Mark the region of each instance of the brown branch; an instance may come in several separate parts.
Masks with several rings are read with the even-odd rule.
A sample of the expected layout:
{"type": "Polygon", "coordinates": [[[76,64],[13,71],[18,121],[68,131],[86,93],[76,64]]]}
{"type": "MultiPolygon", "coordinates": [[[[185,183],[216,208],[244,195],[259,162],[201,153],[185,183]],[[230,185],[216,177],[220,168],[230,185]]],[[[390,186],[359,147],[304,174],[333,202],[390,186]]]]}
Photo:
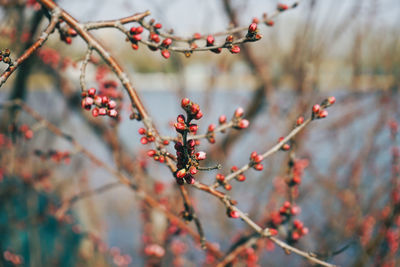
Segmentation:
{"type": "Polygon", "coordinates": [[[84,26],[84,29],[90,31],[88,30],[93,30],[103,28],[107,28],[114,27],[118,24],[126,24],[128,23],[141,21],[142,19],[151,14],[149,10],[144,12],[135,14],[124,18],[113,20],[102,21],[86,23],[84,26]]]}
{"type": "Polygon", "coordinates": [[[47,41],[49,35],[52,33],[56,26],[58,22],[59,16],[60,18],[60,13],[58,9],[56,9],[52,14],[50,22],[46,29],[42,32],[41,36],[16,60],[13,63],[13,65],[9,66],[6,71],[3,72],[0,77],[0,87],[4,84],[14,71],[26,60],[40,47],[47,41]]]}

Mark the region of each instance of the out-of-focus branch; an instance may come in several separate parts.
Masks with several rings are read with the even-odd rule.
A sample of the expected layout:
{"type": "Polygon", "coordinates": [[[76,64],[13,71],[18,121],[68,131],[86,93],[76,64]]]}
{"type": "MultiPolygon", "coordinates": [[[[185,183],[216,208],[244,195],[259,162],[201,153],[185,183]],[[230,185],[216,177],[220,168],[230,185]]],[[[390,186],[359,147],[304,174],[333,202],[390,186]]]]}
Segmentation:
{"type": "Polygon", "coordinates": [[[13,64],[8,67],[6,71],[1,74],[0,79],[0,87],[4,84],[14,71],[26,60],[44,43],[55,28],[58,22],[58,20],[60,16],[60,12],[56,9],[52,14],[50,23],[49,24],[38,39],[38,40],[35,41],[33,45],[28,48],[13,64]]]}

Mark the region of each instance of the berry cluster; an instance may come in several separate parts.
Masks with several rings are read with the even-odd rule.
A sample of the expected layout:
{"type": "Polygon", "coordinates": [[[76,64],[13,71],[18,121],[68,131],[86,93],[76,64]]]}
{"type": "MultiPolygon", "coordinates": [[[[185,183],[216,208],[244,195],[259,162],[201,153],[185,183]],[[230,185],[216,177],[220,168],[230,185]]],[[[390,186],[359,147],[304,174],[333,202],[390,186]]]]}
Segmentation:
{"type": "Polygon", "coordinates": [[[0,62],[4,62],[4,63],[9,65],[10,66],[14,65],[13,64],[13,63],[10,57],[11,52],[10,49],[6,48],[8,49],[0,50],[0,62]]]}
{"type": "Polygon", "coordinates": [[[129,32],[130,34],[129,39],[131,42],[131,47],[135,50],[137,50],[139,48],[138,43],[141,39],[141,34],[143,31],[143,27],[139,26],[137,27],[131,27],[129,32]]]}
{"type": "Polygon", "coordinates": [[[253,151],[250,156],[250,164],[254,169],[258,171],[262,171],[263,169],[263,165],[260,163],[263,159],[262,155],[257,154],[257,152],[253,151]]]}
{"type": "Polygon", "coordinates": [[[60,38],[63,41],[68,44],[71,44],[72,42],[72,38],[77,36],[77,33],[75,29],[69,27],[67,28],[59,28],[60,38]]]}
{"type": "MultiPolygon", "coordinates": [[[[279,212],[272,212],[269,219],[268,224],[269,227],[273,227],[270,229],[271,235],[272,233],[277,234],[276,229],[281,225],[287,223],[291,217],[300,214],[301,210],[298,206],[292,205],[289,201],[285,201],[281,207],[280,206],[279,212]]],[[[299,220],[293,220],[293,228],[290,232],[287,238],[289,243],[293,243],[299,240],[299,238],[307,234],[308,232],[308,228],[304,227],[303,223],[299,220]]]]}
{"type": "Polygon", "coordinates": [[[319,119],[324,118],[328,116],[328,111],[324,108],[326,108],[334,104],[336,101],[335,97],[331,96],[323,101],[321,104],[322,105],[316,104],[312,107],[312,119],[319,119]]]}
{"type": "Polygon", "coordinates": [[[20,135],[24,137],[24,138],[28,140],[32,139],[34,135],[34,131],[26,124],[22,124],[22,125],[18,127],[15,125],[10,125],[10,132],[11,132],[16,135],[20,135]]]}
{"type": "Polygon", "coordinates": [[[144,145],[155,141],[155,137],[151,131],[148,131],[144,128],[139,128],[138,133],[143,136],[140,140],[141,144],[143,144],[144,145]]]}
{"type": "Polygon", "coordinates": [[[308,234],[309,230],[307,227],[304,227],[304,223],[299,220],[294,220],[293,223],[293,228],[291,232],[291,234],[288,239],[293,242],[295,242],[299,240],[300,238],[301,237],[308,234]]]}
{"type": "Polygon", "coordinates": [[[225,180],[225,176],[222,174],[218,173],[216,176],[216,181],[220,184],[224,186],[225,190],[230,191],[232,189],[232,185],[227,183],[225,180]]]}
{"type": "Polygon", "coordinates": [[[247,119],[243,119],[244,112],[243,108],[240,107],[235,110],[233,120],[232,118],[233,123],[233,127],[236,129],[244,129],[248,127],[250,123],[249,122],[247,119]]]}
{"type": "Polygon", "coordinates": [[[118,117],[118,111],[115,109],[117,105],[115,101],[110,99],[109,97],[105,96],[96,95],[96,89],[94,88],[90,88],[87,92],[83,92],[82,95],[83,98],[81,103],[82,107],[83,108],[87,110],[91,110],[92,106],[96,106],[92,109],[92,115],[95,117],[108,115],[109,117],[116,118],[118,117]]]}
{"type": "Polygon", "coordinates": [[[64,161],[65,164],[69,164],[71,159],[71,157],[70,152],[67,151],[63,152],[54,150],[50,150],[46,152],[40,150],[36,150],[35,149],[34,154],[39,157],[43,160],[50,159],[56,163],[61,163],[59,162],[64,161]]]}
{"type": "Polygon", "coordinates": [[[262,35],[258,34],[258,27],[257,22],[258,24],[258,19],[253,19],[253,23],[249,25],[248,31],[246,36],[247,40],[252,41],[260,40],[262,37],[262,35]]]}
{"type": "MultiPolygon", "coordinates": [[[[290,148],[290,144],[286,143],[282,145],[281,150],[286,151],[288,151],[290,148]]],[[[278,140],[278,143],[282,142],[285,138],[284,137],[280,137],[278,140]]]]}
{"type": "Polygon", "coordinates": [[[179,141],[175,143],[175,147],[177,158],[177,170],[175,174],[178,184],[183,184],[185,180],[189,184],[193,184],[194,180],[193,176],[198,172],[199,161],[203,160],[207,157],[205,152],[195,152],[195,147],[200,143],[192,139],[187,141],[187,133],[196,133],[198,129],[197,125],[190,122],[194,119],[198,120],[204,115],[200,109],[199,105],[191,101],[187,98],[183,98],[181,102],[181,106],[186,112],[186,118],[182,114],[177,117],[177,121],[174,125],[176,131],[182,135],[183,142],[179,141]]]}
{"type": "Polygon", "coordinates": [[[299,185],[301,182],[304,170],[308,165],[309,164],[308,160],[304,159],[299,159],[297,160],[291,161],[290,163],[292,166],[293,170],[292,177],[290,177],[287,181],[288,185],[291,186],[299,185]]]}

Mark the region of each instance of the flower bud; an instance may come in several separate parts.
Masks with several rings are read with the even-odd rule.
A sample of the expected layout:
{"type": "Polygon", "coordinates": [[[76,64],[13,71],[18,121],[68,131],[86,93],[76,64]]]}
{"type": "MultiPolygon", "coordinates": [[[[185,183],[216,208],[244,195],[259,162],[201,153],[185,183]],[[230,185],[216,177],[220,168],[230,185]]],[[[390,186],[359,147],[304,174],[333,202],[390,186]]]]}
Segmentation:
{"type": "Polygon", "coordinates": [[[196,156],[195,154],[197,160],[202,160],[206,159],[206,153],[202,151],[198,152],[197,151],[196,156]]]}

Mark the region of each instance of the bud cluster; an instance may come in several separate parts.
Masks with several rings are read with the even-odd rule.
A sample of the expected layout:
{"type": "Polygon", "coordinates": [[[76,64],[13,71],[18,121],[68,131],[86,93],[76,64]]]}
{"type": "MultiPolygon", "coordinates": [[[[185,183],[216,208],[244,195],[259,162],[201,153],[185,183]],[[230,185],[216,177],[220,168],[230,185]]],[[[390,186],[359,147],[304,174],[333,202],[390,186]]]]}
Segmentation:
{"type": "Polygon", "coordinates": [[[336,101],[335,97],[331,96],[323,101],[319,106],[319,104],[315,104],[312,108],[312,119],[319,119],[324,118],[328,116],[328,111],[324,108],[326,108],[334,104],[336,101]]]}
{"type": "Polygon", "coordinates": [[[131,27],[129,33],[130,33],[129,38],[129,39],[131,42],[131,47],[135,50],[139,49],[138,42],[141,41],[141,34],[143,31],[143,27],[139,26],[137,27],[131,27]]]}
{"type": "Polygon", "coordinates": [[[177,121],[174,125],[176,131],[182,135],[183,141],[176,142],[174,147],[176,151],[177,161],[177,171],[175,172],[175,176],[178,184],[182,184],[186,181],[189,185],[194,183],[194,176],[198,171],[199,161],[206,159],[206,152],[197,152],[196,154],[195,147],[200,144],[198,140],[187,140],[187,134],[189,133],[196,134],[198,129],[198,125],[190,122],[194,119],[198,120],[204,115],[200,109],[199,105],[191,101],[187,98],[183,98],[181,102],[181,106],[186,112],[186,117],[181,114],[177,117],[177,121]]]}
{"type": "Polygon", "coordinates": [[[13,64],[13,63],[10,57],[11,52],[10,49],[7,48],[3,50],[0,50],[0,62],[4,62],[4,63],[9,65],[10,66],[14,65],[13,64]]]}
{"type": "Polygon", "coordinates": [[[233,127],[236,129],[244,129],[248,127],[250,123],[249,122],[247,119],[243,119],[244,112],[243,108],[240,107],[235,110],[233,120],[232,118],[233,123],[233,127]]]}
{"type": "Polygon", "coordinates": [[[253,23],[251,23],[248,29],[248,31],[246,36],[247,40],[252,41],[256,41],[261,39],[262,37],[262,35],[260,34],[258,34],[258,24],[257,26],[258,20],[253,20],[253,23]]]}
{"type": "Polygon", "coordinates": [[[304,223],[299,220],[294,220],[293,223],[293,228],[291,234],[288,238],[289,242],[294,242],[298,241],[301,237],[308,234],[309,230],[307,227],[304,227],[304,223]]]}
{"type": "Polygon", "coordinates": [[[59,162],[64,161],[65,164],[69,164],[70,162],[71,157],[70,152],[66,151],[62,152],[63,151],[50,150],[46,152],[44,151],[39,150],[35,150],[34,153],[37,156],[44,160],[50,159],[56,163],[61,163],[59,162]]]}
{"type": "Polygon", "coordinates": [[[308,160],[304,159],[299,159],[290,162],[291,166],[293,169],[292,177],[290,177],[287,181],[288,185],[291,186],[299,185],[301,183],[304,170],[308,165],[309,164],[308,160]]]}
{"type": "MultiPolygon", "coordinates": [[[[140,140],[140,143],[144,145],[155,141],[155,137],[151,131],[148,131],[144,128],[139,128],[138,133],[141,135],[143,135],[140,140]]],[[[155,155],[150,155],[153,156],[155,155]]]]}
{"type": "MultiPolygon", "coordinates": [[[[281,150],[284,151],[288,151],[290,148],[290,144],[286,143],[282,145],[281,150]]],[[[278,140],[278,143],[282,142],[284,139],[284,137],[280,137],[278,140]]]]}
{"type": "Polygon", "coordinates": [[[68,27],[66,28],[59,28],[60,38],[63,41],[68,44],[71,44],[72,42],[72,38],[77,36],[77,33],[75,29],[68,27]]]}
{"type": "Polygon", "coordinates": [[[113,100],[109,100],[111,99],[107,96],[101,96],[96,94],[96,89],[94,88],[90,88],[87,92],[83,92],[82,95],[83,98],[81,103],[82,107],[83,108],[90,111],[93,105],[94,107],[92,110],[92,115],[95,117],[108,115],[109,117],[116,118],[118,117],[118,112],[116,109],[117,103],[113,100]]]}
{"type": "Polygon", "coordinates": [[[34,135],[34,131],[26,124],[23,124],[18,127],[15,125],[11,125],[9,130],[14,134],[22,136],[26,139],[28,140],[32,139],[34,135]]]}
{"type": "Polygon", "coordinates": [[[262,155],[257,154],[257,152],[253,151],[250,156],[250,164],[255,170],[262,171],[263,169],[263,164],[262,166],[261,162],[263,159],[262,155]]]}

